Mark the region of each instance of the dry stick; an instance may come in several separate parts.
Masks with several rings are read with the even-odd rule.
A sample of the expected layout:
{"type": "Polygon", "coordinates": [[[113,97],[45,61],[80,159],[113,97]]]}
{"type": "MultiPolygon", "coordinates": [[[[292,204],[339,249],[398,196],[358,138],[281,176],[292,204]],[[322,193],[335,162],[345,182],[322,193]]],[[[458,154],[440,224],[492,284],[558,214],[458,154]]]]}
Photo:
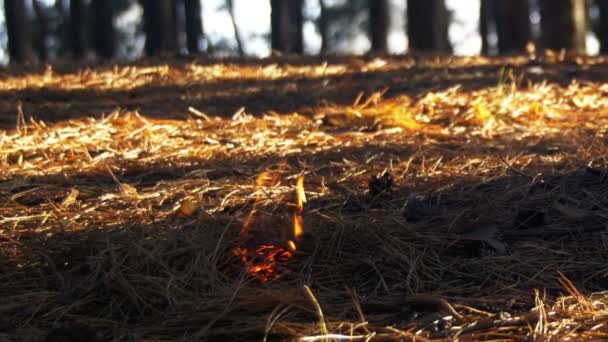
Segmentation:
{"type": "Polygon", "coordinates": [[[519,175],[527,178],[531,180],[534,180],[534,177],[531,176],[520,171],[516,169],[501,156],[498,156],[498,157],[510,170],[519,175]]]}
{"type": "Polygon", "coordinates": [[[279,304],[272,312],[269,316],[267,322],[264,337],[262,341],[265,342],[267,341],[270,333],[276,324],[281,318],[281,317],[293,306],[289,305],[283,308],[279,304]]]}
{"type": "Polygon", "coordinates": [[[533,331],[533,336],[534,340],[540,340],[543,336],[547,336],[548,329],[547,327],[548,323],[545,303],[546,291],[541,299],[540,290],[539,292],[538,288],[535,292],[535,299],[536,309],[538,317],[535,327],[533,331]]]}
{"type": "Polygon", "coordinates": [[[579,304],[580,304],[590,311],[594,311],[596,308],[580,291],[572,282],[570,279],[565,276],[562,272],[558,271],[560,277],[559,282],[569,294],[569,295],[577,300],[579,304]]]}
{"type": "Polygon", "coordinates": [[[211,121],[211,119],[206,114],[191,106],[189,108],[188,106],[188,111],[193,115],[197,117],[201,118],[206,121],[211,121]]]}
{"type": "Polygon", "coordinates": [[[368,341],[372,339],[377,334],[373,333],[369,335],[355,335],[355,336],[336,334],[331,334],[314,336],[304,337],[301,338],[297,341],[307,342],[326,341],[330,340],[345,341],[368,341]]]}
{"type": "Polygon", "coordinates": [[[439,333],[435,333],[430,336],[432,339],[437,338],[445,338],[452,335],[450,333],[456,332],[456,336],[461,336],[484,330],[509,327],[515,327],[534,324],[538,321],[538,315],[535,313],[529,313],[521,317],[499,320],[490,320],[486,319],[472,323],[463,328],[459,327],[451,328],[450,330],[439,333]],[[459,329],[458,332],[454,330],[459,329]]]}
{"type": "MultiPolygon", "coordinates": [[[[326,324],[324,318],[323,312],[317,300],[309,287],[310,286],[304,285],[304,289],[307,294],[313,303],[316,309],[317,313],[319,317],[319,322],[321,330],[321,332],[324,336],[328,336],[328,332],[326,324]]],[[[321,340],[327,341],[327,338],[321,340]]]]}
{"type": "Polygon", "coordinates": [[[453,306],[446,300],[442,298],[431,295],[418,294],[407,297],[403,300],[403,304],[419,306],[434,307],[442,309],[447,311],[455,317],[462,322],[465,321],[465,317],[455,310],[453,306]]]}
{"type": "Polygon", "coordinates": [[[494,314],[465,305],[461,304],[455,304],[452,306],[462,309],[466,310],[470,312],[474,313],[488,317],[494,317],[494,314]]]}
{"type": "Polygon", "coordinates": [[[367,322],[364,316],[358,297],[356,292],[352,289],[347,287],[347,291],[351,297],[353,304],[358,315],[361,323],[364,330],[369,334],[371,333],[367,326],[367,322]]]}
{"type": "Polygon", "coordinates": [[[24,111],[23,113],[22,104],[20,100],[17,107],[17,115],[16,128],[17,132],[20,136],[22,135],[26,135],[27,133],[27,126],[25,120],[24,111]]]}

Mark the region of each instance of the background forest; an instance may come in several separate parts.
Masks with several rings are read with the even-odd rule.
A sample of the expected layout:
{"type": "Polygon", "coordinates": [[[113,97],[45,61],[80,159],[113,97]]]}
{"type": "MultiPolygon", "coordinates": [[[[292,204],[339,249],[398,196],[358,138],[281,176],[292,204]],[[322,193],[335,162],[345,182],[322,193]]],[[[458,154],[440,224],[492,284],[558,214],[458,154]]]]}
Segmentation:
{"type": "Polygon", "coordinates": [[[386,52],[399,53],[411,50],[463,54],[510,54],[524,51],[527,42],[534,41],[540,46],[556,50],[564,48],[593,55],[608,48],[607,29],[608,5],[605,1],[567,0],[458,1],[450,0],[417,1],[413,0],[290,0],[111,0],[4,0],[4,20],[0,30],[0,62],[48,62],[53,60],[107,58],[133,59],[145,55],[205,53],[217,56],[237,55],[268,56],[273,51],[301,54],[386,52]]]}

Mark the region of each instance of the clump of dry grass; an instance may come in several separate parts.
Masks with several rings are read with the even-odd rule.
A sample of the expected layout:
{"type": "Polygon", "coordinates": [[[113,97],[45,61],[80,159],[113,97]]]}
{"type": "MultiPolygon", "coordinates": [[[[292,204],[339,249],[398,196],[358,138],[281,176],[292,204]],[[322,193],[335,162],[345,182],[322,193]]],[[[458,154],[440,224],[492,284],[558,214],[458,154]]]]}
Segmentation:
{"type": "MultiPolygon", "coordinates": [[[[111,113],[100,119],[80,119],[52,124],[21,118],[18,129],[0,132],[0,269],[1,275],[0,336],[9,340],[43,337],[53,326],[71,321],[92,328],[104,339],[195,340],[202,338],[293,338],[305,341],[343,340],[556,339],[606,338],[607,295],[601,291],[606,287],[606,233],[607,201],[605,129],[608,119],[604,85],[590,82],[524,84],[516,77],[496,86],[478,88],[448,87],[420,95],[390,94],[390,89],[356,96],[348,106],[331,103],[311,108],[312,115],[270,112],[258,118],[241,109],[231,118],[217,117],[194,108],[188,120],[153,119],[135,111],[111,113]],[[277,276],[265,283],[249,275],[233,250],[240,245],[239,232],[258,196],[256,239],[274,241],[291,221],[294,182],[302,174],[305,178],[307,202],[303,214],[305,234],[292,258],[277,266],[277,276]],[[281,166],[282,180],[260,199],[254,181],[261,172],[281,166]],[[369,192],[371,177],[390,174],[392,180],[369,192]]],[[[85,88],[138,87],[149,82],[186,86],[192,82],[221,82],[226,79],[341,76],[356,72],[396,71],[415,67],[414,61],[397,62],[377,60],[351,65],[307,65],[132,67],[58,75],[51,73],[7,80],[3,87],[44,87],[85,88]]],[[[429,75],[444,74],[444,64],[435,69],[428,65],[429,75]]],[[[493,66],[493,60],[480,60],[478,65],[493,66]]],[[[472,61],[455,61],[465,68],[472,61]]]]}

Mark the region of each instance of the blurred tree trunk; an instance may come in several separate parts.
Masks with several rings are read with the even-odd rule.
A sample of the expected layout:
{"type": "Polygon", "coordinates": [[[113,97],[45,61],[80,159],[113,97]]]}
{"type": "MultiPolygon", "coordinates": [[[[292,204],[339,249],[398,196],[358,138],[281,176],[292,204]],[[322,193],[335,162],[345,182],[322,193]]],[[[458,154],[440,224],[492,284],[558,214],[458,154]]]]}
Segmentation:
{"type": "Polygon", "coordinates": [[[244,52],[243,45],[240,33],[237,22],[236,21],[234,9],[234,5],[233,0],[226,0],[226,3],[230,16],[233,29],[235,41],[236,41],[237,49],[239,56],[244,56],[244,52]]]}
{"type": "Polygon", "coordinates": [[[490,32],[491,32],[490,27],[496,25],[495,11],[494,10],[495,4],[495,0],[480,0],[480,7],[479,28],[482,44],[482,54],[489,55],[491,50],[489,38],[490,32]]]}
{"type": "Polygon", "coordinates": [[[144,16],[144,29],[146,34],[145,51],[148,56],[157,56],[164,53],[177,51],[177,20],[176,2],[173,0],[143,0],[144,16]]]}
{"type": "Polygon", "coordinates": [[[73,58],[80,59],[85,56],[85,50],[86,38],[85,34],[86,30],[84,29],[85,25],[85,19],[86,9],[84,0],[70,0],[69,28],[70,46],[73,58]]]}
{"type": "MultiPolygon", "coordinates": [[[[61,0],[55,0],[53,6],[57,14],[56,24],[51,26],[52,35],[56,38],[55,52],[58,57],[63,57],[71,47],[71,40],[70,15],[63,1],[61,0]]],[[[84,33],[86,36],[87,28],[86,26],[81,29],[86,33],[84,33]]]]}
{"type": "Polygon", "coordinates": [[[271,49],[281,52],[288,52],[290,43],[289,40],[289,29],[290,21],[287,1],[281,0],[271,0],[271,49]]]}
{"type": "Polygon", "coordinates": [[[449,20],[449,14],[445,4],[444,0],[426,0],[422,1],[416,0],[407,0],[407,32],[409,40],[409,48],[413,50],[443,53],[450,53],[452,50],[449,40],[448,32],[449,20]]]}
{"type": "Polygon", "coordinates": [[[521,53],[525,52],[527,43],[531,40],[530,4],[528,0],[509,0],[507,1],[496,1],[494,5],[496,25],[496,30],[498,41],[498,52],[502,54],[521,53]]]}
{"type": "Polygon", "coordinates": [[[4,4],[6,24],[8,39],[8,49],[11,63],[27,63],[32,61],[33,54],[32,53],[31,44],[30,27],[26,13],[25,0],[5,0],[4,4]]]}
{"type": "Polygon", "coordinates": [[[597,33],[600,44],[600,54],[608,54],[608,1],[604,0],[595,0],[599,10],[599,27],[597,33]]]}
{"type": "Polygon", "coordinates": [[[291,52],[298,54],[303,54],[304,50],[303,26],[304,22],[303,17],[303,10],[304,0],[289,0],[290,7],[291,21],[292,23],[291,28],[291,32],[293,44],[291,52]]]}
{"type": "Polygon", "coordinates": [[[33,7],[37,22],[37,30],[35,36],[35,42],[34,44],[36,52],[40,61],[45,62],[48,58],[48,51],[46,43],[47,38],[49,34],[48,18],[47,17],[44,9],[38,0],[32,0],[32,7],[33,7]]]}
{"type": "Polygon", "coordinates": [[[101,0],[92,0],[91,5],[91,21],[93,46],[97,55],[102,58],[109,59],[114,57],[116,48],[116,38],[115,29],[113,23],[113,17],[114,13],[113,5],[113,1],[101,0]]]}
{"type": "Polygon", "coordinates": [[[186,23],[186,28],[187,46],[189,54],[195,54],[200,52],[199,42],[203,36],[203,30],[201,14],[201,4],[200,0],[184,0],[185,17],[186,23]]]}
{"type": "Polygon", "coordinates": [[[388,45],[387,41],[388,35],[388,29],[390,25],[390,19],[389,4],[388,0],[369,0],[369,18],[371,49],[372,52],[385,53],[388,51],[388,45]]]}
{"type": "Polygon", "coordinates": [[[541,19],[542,41],[544,48],[555,50],[565,49],[569,51],[580,53],[585,53],[586,49],[587,13],[586,4],[586,0],[539,0],[541,19]]]}
{"type": "Polygon", "coordinates": [[[303,23],[303,16],[302,12],[303,0],[271,0],[271,43],[272,49],[284,53],[303,53],[303,33],[302,29],[303,23]]]}
{"type": "Polygon", "coordinates": [[[326,7],[324,0],[319,0],[319,4],[320,12],[318,25],[319,29],[319,33],[321,38],[321,42],[320,53],[322,54],[326,52],[328,47],[327,48],[328,38],[328,27],[326,7]]]}

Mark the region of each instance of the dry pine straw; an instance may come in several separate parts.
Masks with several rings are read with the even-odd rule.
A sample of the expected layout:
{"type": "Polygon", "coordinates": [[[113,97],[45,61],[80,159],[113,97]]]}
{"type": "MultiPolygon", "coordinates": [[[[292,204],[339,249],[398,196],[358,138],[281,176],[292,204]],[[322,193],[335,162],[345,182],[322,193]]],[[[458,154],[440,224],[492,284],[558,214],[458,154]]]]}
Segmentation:
{"type": "MultiPolygon", "coordinates": [[[[19,118],[16,130],[0,132],[0,340],[36,339],[46,335],[50,328],[84,326],[107,340],[196,340],[202,338],[260,339],[265,336],[313,341],[334,340],[369,340],[598,339],[608,338],[608,296],[601,292],[608,285],[606,217],[608,213],[606,160],[607,87],[596,83],[564,85],[537,82],[525,87],[511,81],[474,91],[454,87],[416,97],[364,94],[349,106],[328,105],[314,109],[314,117],[289,113],[252,117],[243,109],[227,120],[191,109],[191,120],[152,120],[136,112],[112,113],[101,119],[81,119],[53,124],[19,118]],[[266,284],[249,275],[232,250],[240,244],[238,233],[256,197],[255,177],[267,169],[282,169],[282,183],[264,190],[251,243],[277,242],[290,225],[295,179],[303,174],[308,201],[304,214],[305,236],[292,258],[278,266],[278,275],[266,284]],[[383,172],[389,179],[373,178],[383,172]]],[[[193,65],[183,69],[165,67],[117,68],[107,74],[85,73],[63,75],[61,83],[48,73],[7,80],[4,87],[99,87],[139,86],[139,82],[191,82],[198,69],[193,65]]],[[[205,77],[285,77],[295,73],[348,72],[328,65],[280,69],[275,65],[210,72],[219,66],[206,66],[205,77]]],[[[376,59],[370,66],[389,68],[376,59]]]]}

